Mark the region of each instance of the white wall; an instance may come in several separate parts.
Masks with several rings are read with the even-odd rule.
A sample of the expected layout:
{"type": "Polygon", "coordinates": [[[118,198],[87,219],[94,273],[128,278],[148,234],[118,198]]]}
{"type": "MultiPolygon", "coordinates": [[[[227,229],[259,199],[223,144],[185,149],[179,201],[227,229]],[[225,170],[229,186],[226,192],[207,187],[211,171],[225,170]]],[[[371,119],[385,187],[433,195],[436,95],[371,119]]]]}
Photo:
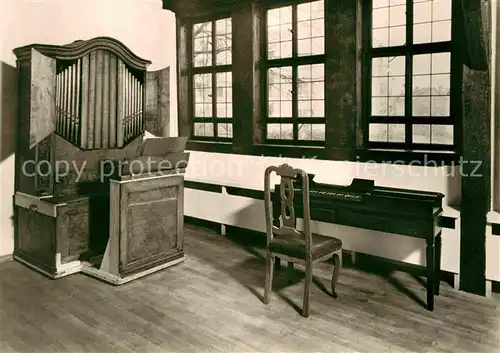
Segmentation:
{"type": "MultiPolygon", "coordinates": [[[[139,56],[152,61],[151,70],[161,69],[167,66],[171,66],[171,111],[173,123],[171,127],[172,135],[177,135],[176,114],[177,110],[175,77],[176,67],[175,17],[173,13],[162,9],[162,0],[8,0],[0,0],[0,61],[10,66],[2,66],[2,77],[12,76],[11,68],[15,66],[15,57],[12,52],[13,48],[33,43],[66,44],[79,39],[87,39],[98,36],[110,36],[121,41],[139,56]]],[[[3,115],[0,120],[0,157],[0,235],[0,256],[12,253],[13,249],[12,204],[12,197],[14,190],[14,164],[13,145],[10,141],[14,138],[14,130],[15,112],[10,108],[6,110],[0,108],[3,115]]],[[[12,101],[16,96],[12,78],[1,85],[2,107],[13,107],[12,101]]]]}

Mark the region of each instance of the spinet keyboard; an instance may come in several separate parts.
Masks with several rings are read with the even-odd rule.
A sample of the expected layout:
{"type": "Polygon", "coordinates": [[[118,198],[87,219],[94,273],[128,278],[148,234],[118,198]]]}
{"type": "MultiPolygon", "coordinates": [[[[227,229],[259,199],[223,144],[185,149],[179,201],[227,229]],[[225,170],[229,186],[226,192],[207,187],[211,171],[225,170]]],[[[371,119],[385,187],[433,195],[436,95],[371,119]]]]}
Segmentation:
{"type": "MultiPolygon", "coordinates": [[[[312,189],[314,190],[310,190],[310,197],[324,197],[332,199],[344,200],[349,201],[362,201],[363,199],[363,195],[361,194],[345,192],[332,191],[326,190],[320,190],[312,189]]],[[[302,192],[302,189],[294,189],[295,192],[302,192]]]]}
{"type": "MultiPolygon", "coordinates": [[[[427,290],[428,310],[434,310],[434,295],[439,293],[439,282],[438,277],[440,270],[441,248],[441,231],[440,218],[442,211],[442,204],[443,194],[434,192],[418,191],[374,186],[374,181],[368,180],[354,179],[350,186],[341,186],[318,183],[313,182],[314,175],[309,175],[309,190],[310,212],[312,220],[389,233],[425,239],[426,243],[426,263],[428,279],[427,290]]],[[[294,186],[294,201],[295,215],[300,218],[303,216],[302,193],[302,183],[298,179],[294,186]]],[[[275,223],[279,223],[281,198],[280,193],[280,184],[277,184],[271,197],[273,204],[273,215],[275,223]]]]}

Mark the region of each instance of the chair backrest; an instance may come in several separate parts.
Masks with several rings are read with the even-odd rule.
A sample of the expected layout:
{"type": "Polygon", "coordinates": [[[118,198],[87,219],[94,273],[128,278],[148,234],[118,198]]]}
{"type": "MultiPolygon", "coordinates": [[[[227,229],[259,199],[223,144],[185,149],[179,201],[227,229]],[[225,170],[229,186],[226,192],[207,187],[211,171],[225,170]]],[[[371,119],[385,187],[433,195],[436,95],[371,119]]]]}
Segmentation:
{"type": "Polygon", "coordinates": [[[266,168],[264,180],[265,204],[267,243],[271,241],[274,235],[304,236],[305,240],[306,248],[310,249],[311,243],[310,220],[309,185],[309,179],[307,173],[303,170],[294,168],[287,164],[283,164],[279,166],[270,166],[266,168]],[[273,172],[277,174],[280,178],[280,190],[274,190],[279,192],[281,209],[280,213],[281,219],[281,223],[278,227],[273,224],[273,209],[272,207],[270,177],[273,172]],[[294,200],[295,194],[295,184],[299,181],[299,177],[301,182],[302,196],[303,222],[304,228],[302,232],[298,231],[296,227],[296,222],[297,218],[295,214],[294,200]]]}

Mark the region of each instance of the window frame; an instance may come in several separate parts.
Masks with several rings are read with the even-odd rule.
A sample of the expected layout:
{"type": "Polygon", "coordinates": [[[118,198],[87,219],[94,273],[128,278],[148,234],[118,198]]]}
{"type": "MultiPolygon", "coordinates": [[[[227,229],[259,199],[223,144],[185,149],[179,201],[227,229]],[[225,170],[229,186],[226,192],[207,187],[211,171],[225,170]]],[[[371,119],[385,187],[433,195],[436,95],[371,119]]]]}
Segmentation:
{"type": "Polygon", "coordinates": [[[462,65],[457,50],[458,24],[459,6],[456,1],[451,0],[451,41],[413,44],[413,8],[414,0],[406,0],[406,41],[412,43],[411,45],[406,45],[372,48],[372,0],[365,0],[362,5],[362,47],[363,53],[361,61],[361,97],[362,133],[363,147],[368,150],[378,150],[425,151],[430,155],[455,153],[460,154],[462,150],[461,142],[462,130],[462,97],[461,93],[462,79],[462,65]],[[449,116],[413,116],[412,110],[413,86],[413,56],[421,54],[436,54],[438,53],[450,53],[450,96],[449,116]],[[401,116],[378,117],[371,115],[372,95],[372,58],[388,58],[398,56],[405,56],[405,114],[401,116]],[[412,143],[412,132],[414,124],[435,125],[447,125],[453,127],[453,144],[412,143]],[[405,142],[381,142],[369,140],[369,133],[370,123],[392,123],[405,124],[405,142]]]}
{"type": "MultiPolygon", "coordinates": [[[[261,21],[261,50],[262,58],[260,66],[261,68],[261,105],[260,109],[262,114],[261,127],[262,134],[261,139],[264,145],[273,145],[299,147],[297,146],[325,147],[326,143],[326,111],[323,117],[298,117],[297,73],[299,66],[306,65],[323,64],[325,71],[326,57],[325,53],[306,56],[298,56],[297,49],[298,38],[297,37],[297,6],[304,3],[313,2],[318,0],[314,0],[300,1],[296,0],[294,1],[286,1],[269,4],[263,8],[263,15],[261,21]],[[288,6],[292,6],[292,56],[286,58],[268,59],[268,32],[267,11],[288,6]],[[292,71],[292,118],[272,117],[270,119],[268,110],[269,106],[268,73],[269,68],[291,67],[292,71]],[[325,140],[298,140],[298,124],[322,124],[325,128],[325,140]],[[293,124],[293,135],[292,139],[267,139],[267,128],[269,123],[288,124],[293,124]]],[[[324,47],[326,51],[326,8],[327,0],[324,0],[323,6],[324,6],[324,47]]],[[[324,88],[324,102],[326,99],[326,71],[323,78],[324,88]]]]}
{"type": "MultiPolygon", "coordinates": [[[[202,11],[193,11],[176,17],[177,57],[178,136],[188,136],[186,150],[260,156],[275,156],[291,158],[312,158],[320,160],[340,160],[358,162],[404,163],[436,163],[440,165],[454,165],[461,160],[462,120],[462,82],[463,58],[461,52],[461,45],[458,40],[452,41],[452,46],[456,53],[452,56],[452,67],[458,74],[451,88],[455,93],[452,105],[458,113],[455,122],[455,142],[458,146],[455,151],[423,150],[376,148],[366,145],[364,139],[368,132],[365,126],[365,70],[366,43],[363,39],[369,26],[363,25],[368,0],[345,4],[325,0],[325,145],[307,145],[307,141],[281,140],[265,141],[263,112],[267,107],[267,87],[262,81],[263,75],[267,75],[263,58],[267,58],[266,24],[266,9],[308,2],[314,0],[278,0],[270,6],[261,3],[241,8],[220,6],[202,11]],[[192,24],[211,21],[229,17],[233,20],[232,41],[232,57],[233,97],[246,98],[247,92],[254,101],[244,101],[240,106],[233,105],[233,139],[225,140],[195,136],[192,111],[193,80],[190,68],[192,64],[192,24]],[[246,54],[254,56],[251,62],[234,61],[235,47],[252,32],[252,41],[245,49],[246,54]],[[245,21],[246,34],[235,29],[234,23],[236,19],[245,21]],[[339,82],[332,85],[333,70],[340,70],[339,82]],[[348,34],[347,40],[337,38],[335,34],[339,26],[342,33],[348,34]],[[349,60],[344,71],[339,65],[347,55],[349,60]],[[251,92],[247,82],[252,82],[255,91],[251,92]],[[238,109],[242,106],[247,107],[243,115],[238,109]],[[334,93],[335,100],[328,99],[334,93]]],[[[452,38],[460,38],[461,24],[458,9],[455,5],[452,16],[452,38]]]]}
{"type": "MultiPolygon", "coordinates": [[[[229,124],[233,125],[234,110],[232,96],[231,99],[231,117],[227,117],[221,118],[217,117],[217,84],[216,77],[218,73],[232,73],[233,69],[232,52],[232,42],[231,45],[231,64],[216,65],[216,45],[213,44],[216,42],[216,21],[224,19],[233,19],[231,13],[221,13],[216,16],[205,16],[194,18],[189,21],[188,30],[187,56],[188,58],[188,105],[191,129],[189,140],[193,141],[217,143],[217,142],[231,144],[234,137],[234,132],[232,137],[219,137],[217,127],[218,123],[229,124]],[[211,66],[194,66],[194,42],[193,29],[195,25],[207,22],[211,22],[211,37],[212,41],[211,66]],[[196,117],[195,112],[195,96],[194,77],[199,74],[210,74],[212,82],[212,117],[196,117]],[[195,123],[213,123],[213,136],[199,136],[195,135],[195,123]],[[221,122],[221,120],[227,120],[227,122],[221,122]]],[[[231,41],[234,36],[231,30],[231,41]]],[[[233,82],[231,82],[231,89],[233,86],[233,82]]]]}

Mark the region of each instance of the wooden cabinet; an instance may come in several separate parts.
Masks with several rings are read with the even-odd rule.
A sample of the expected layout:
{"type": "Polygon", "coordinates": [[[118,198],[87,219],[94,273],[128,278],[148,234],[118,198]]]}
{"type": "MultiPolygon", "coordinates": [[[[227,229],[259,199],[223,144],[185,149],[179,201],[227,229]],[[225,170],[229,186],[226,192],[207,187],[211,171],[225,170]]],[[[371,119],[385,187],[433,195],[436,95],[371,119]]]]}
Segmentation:
{"type": "Polygon", "coordinates": [[[79,257],[89,250],[89,228],[88,219],[89,201],[87,197],[67,200],[50,198],[46,200],[18,192],[15,196],[15,202],[17,214],[17,229],[15,243],[14,258],[54,278],[62,277],[80,270],[80,265],[79,257]]]}
{"type": "Polygon", "coordinates": [[[110,181],[110,198],[111,212],[108,245],[102,261],[97,265],[84,267],[83,271],[89,274],[115,284],[123,283],[184,261],[185,257],[183,246],[183,175],[173,172],[171,174],[155,173],[137,178],[125,177],[110,181]]]}

